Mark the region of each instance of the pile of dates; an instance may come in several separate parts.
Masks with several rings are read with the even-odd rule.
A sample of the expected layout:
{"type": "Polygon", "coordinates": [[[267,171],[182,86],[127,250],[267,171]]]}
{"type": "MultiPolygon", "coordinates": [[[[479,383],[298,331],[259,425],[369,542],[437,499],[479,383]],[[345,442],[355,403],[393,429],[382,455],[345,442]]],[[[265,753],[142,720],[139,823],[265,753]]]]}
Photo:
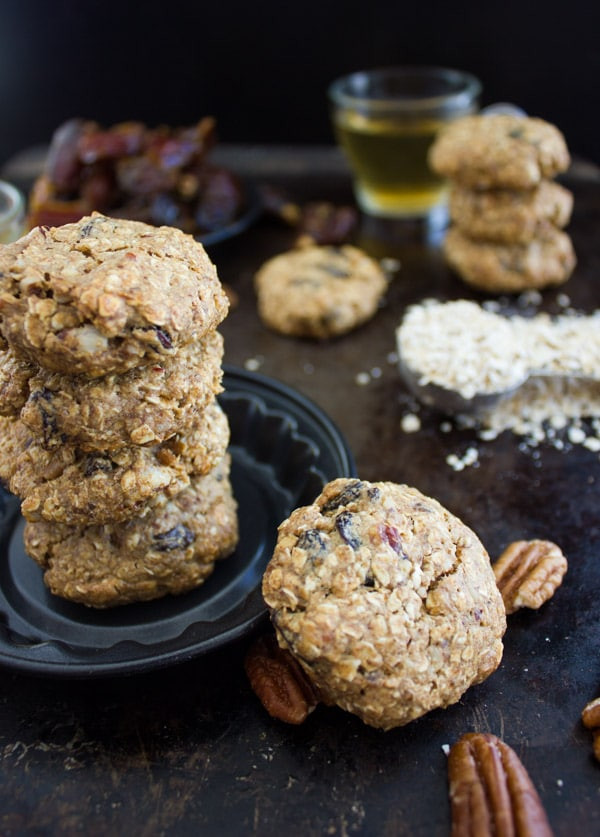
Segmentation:
{"type": "Polygon", "coordinates": [[[37,179],[30,194],[28,223],[30,227],[41,225],[55,226],[77,220],[95,210],[111,216],[143,221],[151,224],[176,226],[188,233],[199,236],[220,230],[234,222],[244,210],[244,189],[238,178],[226,169],[211,164],[207,158],[216,141],[216,126],[213,117],[205,117],[192,127],[182,128],[159,127],[152,129],[139,122],[124,122],[105,129],[95,122],[76,118],[63,123],[54,133],[43,172],[37,179]]]}

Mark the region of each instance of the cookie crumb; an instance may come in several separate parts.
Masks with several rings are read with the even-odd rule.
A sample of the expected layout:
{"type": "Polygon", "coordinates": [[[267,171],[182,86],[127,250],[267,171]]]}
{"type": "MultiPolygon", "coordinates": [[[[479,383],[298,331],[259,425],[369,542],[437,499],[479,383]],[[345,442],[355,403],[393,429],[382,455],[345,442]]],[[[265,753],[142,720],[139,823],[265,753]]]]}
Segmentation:
{"type": "Polygon", "coordinates": [[[259,370],[262,365],[265,359],[261,357],[253,357],[247,359],[244,363],[244,368],[249,371],[255,371],[259,370]]]}
{"type": "Polygon", "coordinates": [[[477,449],[473,447],[468,447],[462,457],[459,457],[455,454],[449,454],[446,458],[446,463],[456,471],[462,471],[466,467],[478,465],[478,459],[479,453],[477,449]]]}
{"type": "Polygon", "coordinates": [[[401,428],[404,433],[413,433],[419,431],[421,428],[421,420],[415,413],[410,413],[403,416],[401,420],[401,428]]]}
{"type": "Polygon", "coordinates": [[[535,289],[531,289],[521,293],[518,298],[518,303],[520,307],[537,306],[541,304],[543,298],[541,293],[535,289]]]}
{"type": "Polygon", "coordinates": [[[577,426],[571,426],[568,430],[567,434],[569,441],[573,444],[583,444],[587,438],[585,433],[581,427],[577,426]]]}
{"type": "Polygon", "coordinates": [[[382,269],[385,273],[394,273],[400,270],[401,266],[401,262],[397,259],[392,257],[385,257],[380,260],[380,265],[382,269]]]}

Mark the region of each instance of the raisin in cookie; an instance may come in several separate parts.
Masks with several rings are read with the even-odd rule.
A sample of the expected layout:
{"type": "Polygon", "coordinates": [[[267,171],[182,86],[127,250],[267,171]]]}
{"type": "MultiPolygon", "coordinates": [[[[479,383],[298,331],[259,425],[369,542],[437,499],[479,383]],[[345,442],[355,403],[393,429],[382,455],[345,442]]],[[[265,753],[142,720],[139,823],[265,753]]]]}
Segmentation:
{"type": "Polygon", "coordinates": [[[346,333],[371,318],[376,312],[387,286],[385,276],[379,265],[364,252],[350,245],[340,247],[324,246],[308,246],[281,254],[267,261],[257,273],[255,279],[259,315],[266,325],[284,335],[319,338],[326,338],[346,333]]]}
{"type": "Polygon", "coordinates": [[[429,163],[436,173],[475,189],[503,188],[520,190],[532,188],[540,183],[542,179],[549,179],[566,170],[570,162],[570,157],[563,134],[553,125],[539,118],[503,114],[465,116],[454,121],[438,135],[429,152],[429,163]]]}
{"type": "Polygon", "coordinates": [[[214,330],[199,341],[182,347],[172,357],[158,357],[154,362],[119,375],[115,373],[92,379],[82,376],[69,376],[37,368],[29,380],[26,400],[17,415],[48,448],[74,443],[86,451],[106,451],[129,445],[154,445],[166,440],[176,433],[188,430],[198,419],[199,414],[221,389],[222,374],[223,338],[214,330]]]}
{"type": "Polygon", "coordinates": [[[225,454],[229,440],[229,427],[226,415],[215,401],[201,415],[197,424],[185,434],[178,434],[160,445],[147,447],[131,446],[105,452],[85,452],[76,446],[68,445],[49,450],[39,443],[22,422],[0,417],[0,476],[12,492],[22,498],[21,512],[28,521],[45,520],[74,525],[92,525],[124,520],[143,513],[144,509],[164,503],[188,485],[190,475],[208,473],[225,454]]]}
{"type": "Polygon", "coordinates": [[[154,227],[140,222],[109,218],[96,213],[76,223],[53,228],[38,227],[19,240],[0,249],[0,331],[18,355],[51,370],[69,374],[83,374],[93,377],[126,370],[173,353],[177,347],[199,339],[223,320],[228,310],[228,302],[214,267],[201,245],[190,236],[170,227],[154,227]]]}
{"type": "Polygon", "coordinates": [[[335,704],[359,716],[365,723],[385,729],[402,725],[431,710],[457,702],[468,687],[485,679],[499,665],[506,622],[505,612],[486,551],[474,533],[436,501],[407,486],[385,482],[375,483],[343,478],[329,483],[312,505],[297,509],[279,527],[277,545],[263,577],[263,592],[280,645],[295,655],[325,703],[335,704]]]}
{"type": "Polygon", "coordinates": [[[493,243],[471,239],[455,227],[449,229],[444,240],[444,253],[447,262],[467,284],[480,290],[495,293],[517,293],[530,289],[541,289],[562,284],[569,278],[576,264],[576,258],[570,237],[564,232],[547,224],[540,228],[536,238],[525,244],[507,244],[493,243]]]}
{"type": "Polygon", "coordinates": [[[229,459],[227,455],[209,475],[192,479],[189,486],[163,506],[150,512],[147,516],[120,523],[109,523],[102,526],[78,527],[42,522],[26,523],[24,537],[26,551],[44,570],[44,581],[54,595],[97,608],[105,608],[187,592],[201,585],[212,572],[216,561],[229,555],[234,551],[238,538],[237,511],[229,480],[229,459]]]}
{"type": "Polygon", "coordinates": [[[556,182],[543,180],[534,190],[472,190],[453,183],[449,195],[449,212],[451,220],[463,233],[471,238],[506,243],[527,243],[539,235],[541,225],[549,223],[558,228],[564,228],[569,222],[573,205],[573,196],[571,192],[556,182]]]}

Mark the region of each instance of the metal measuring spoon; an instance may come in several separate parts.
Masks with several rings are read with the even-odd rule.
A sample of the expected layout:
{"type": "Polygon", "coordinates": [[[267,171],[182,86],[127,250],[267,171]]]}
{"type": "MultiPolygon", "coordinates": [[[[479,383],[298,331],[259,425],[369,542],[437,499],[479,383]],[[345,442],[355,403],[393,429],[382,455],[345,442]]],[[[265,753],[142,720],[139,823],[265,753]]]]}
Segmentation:
{"type": "Polygon", "coordinates": [[[426,330],[421,322],[409,338],[404,323],[397,331],[398,362],[400,373],[408,389],[421,402],[443,413],[469,415],[491,411],[501,401],[516,393],[529,379],[542,377],[583,383],[600,381],[600,314],[553,321],[541,319],[506,318],[487,312],[473,333],[478,337],[469,341],[469,318],[473,319],[480,311],[475,304],[463,300],[421,310],[450,313],[452,317],[462,316],[463,320],[454,320],[460,324],[448,332],[445,342],[432,348],[428,342],[426,330]],[[421,349],[426,355],[426,361],[420,369],[414,358],[415,339],[422,341],[421,349]],[[478,376],[461,373],[472,361],[478,365],[478,376]],[[411,363],[403,353],[412,340],[411,363]],[[446,358],[450,360],[446,382],[444,375],[446,358]],[[494,351],[500,344],[503,350],[499,354],[494,351]]]}
{"type": "Polygon", "coordinates": [[[527,374],[513,386],[499,391],[485,392],[479,392],[468,398],[463,395],[457,390],[441,386],[432,382],[422,383],[422,372],[412,369],[400,355],[398,362],[400,374],[408,390],[423,404],[447,415],[474,415],[491,410],[503,399],[508,397],[518,390],[531,375],[527,374]]]}

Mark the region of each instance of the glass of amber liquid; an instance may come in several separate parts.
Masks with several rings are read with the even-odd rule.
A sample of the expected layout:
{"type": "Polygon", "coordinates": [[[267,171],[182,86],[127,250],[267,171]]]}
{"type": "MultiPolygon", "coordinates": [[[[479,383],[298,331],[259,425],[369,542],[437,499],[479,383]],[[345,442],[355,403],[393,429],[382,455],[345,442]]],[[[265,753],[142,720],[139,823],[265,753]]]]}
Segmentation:
{"type": "Polygon", "coordinates": [[[328,91],[336,139],[346,155],[353,174],[356,199],[360,208],[369,215],[396,218],[425,218],[446,204],[446,183],[429,169],[427,158],[429,149],[439,130],[450,121],[478,110],[481,84],[473,75],[452,68],[417,67],[393,67],[357,72],[338,79],[331,84],[328,91]]]}

